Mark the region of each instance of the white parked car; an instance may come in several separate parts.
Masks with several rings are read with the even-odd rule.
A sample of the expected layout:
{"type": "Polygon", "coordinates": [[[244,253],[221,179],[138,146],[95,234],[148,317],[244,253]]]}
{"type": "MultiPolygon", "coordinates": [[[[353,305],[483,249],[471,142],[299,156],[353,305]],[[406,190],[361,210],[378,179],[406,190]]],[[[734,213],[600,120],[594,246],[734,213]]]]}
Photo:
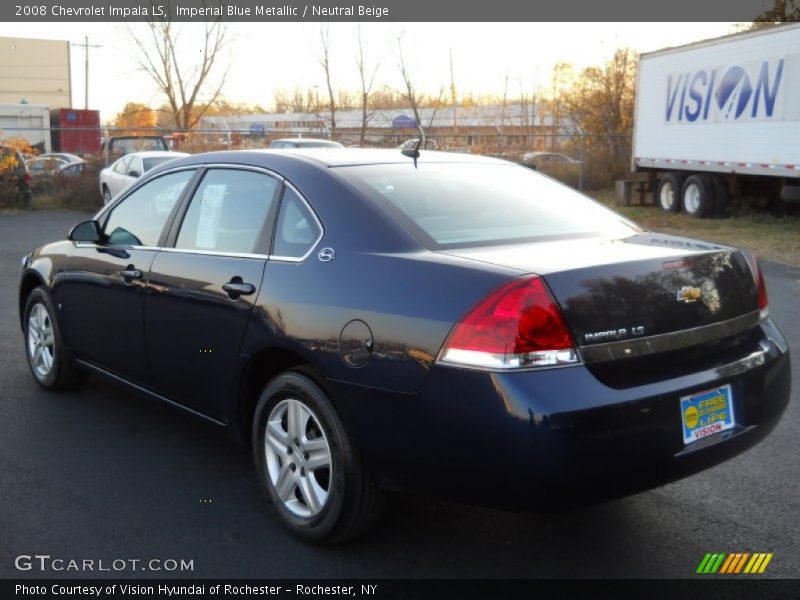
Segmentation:
{"type": "Polygon", "coordinates": [[[118,194],[134,181],[153,168],[167,161],[186,156],[188,153],[165,151],[148,151],[127,154],[122,157],[100,172],[99,179],[100,190],[105,204],[109,202],[118,194]]]}
{"type": "Polygon", "coordinates": [[[331,140],[310,138],[287,138],[272,141],[270,145],[270,149],[285,149],[308,148],[343,148],[344,146],[340,143],[331,140]]]}

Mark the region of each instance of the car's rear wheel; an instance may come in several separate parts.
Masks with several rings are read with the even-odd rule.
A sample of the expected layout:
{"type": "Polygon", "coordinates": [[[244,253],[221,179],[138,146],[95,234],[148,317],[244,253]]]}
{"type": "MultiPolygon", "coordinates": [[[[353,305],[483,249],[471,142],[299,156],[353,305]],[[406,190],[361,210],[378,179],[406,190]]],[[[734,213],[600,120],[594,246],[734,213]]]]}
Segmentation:
{"type": "Polygon", "coordinates": [[[288,371],[273,379],[262,392],[256,409],[253,427],[253,447],[258,479],[278,518],[296,536],[307,542],[329,544],[347,540],[367,530],[379,518],[383,505],[383,492],[371,483],[361,460],[332,404],[325,393],[305,372],[288,371]]]}
{"type": "Polygon", "coordinates": [[[64,346],[52,303],[46,291],[41,286],[34,289],[28,297],[24,314],[24,328],[26,347],[26,354],[33,377],[44,388],[53,390],[70,389],[79,385],[86,379],[86,373],[76,366],[68,349],[64,346]]]}

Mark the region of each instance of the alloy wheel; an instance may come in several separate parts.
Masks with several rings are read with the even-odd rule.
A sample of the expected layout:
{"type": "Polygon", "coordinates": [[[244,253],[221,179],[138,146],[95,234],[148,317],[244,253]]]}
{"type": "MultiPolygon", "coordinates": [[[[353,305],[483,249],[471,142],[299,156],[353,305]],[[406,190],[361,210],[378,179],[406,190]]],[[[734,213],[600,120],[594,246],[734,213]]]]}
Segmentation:
{"type": "Polygon", "coordinates": [[[286,509],[294,515],[303,518],[311,518],[322,512],[330,495],[332,483],[332,458],[329,443],[318,418],[306,404],[296,399],[285,399],[274,406],[267,421],[264,440],[268,477],[277,497],[286,509]]]}
{"type": "Polygon", "coordinates": [[[44,304],[38,303],[31,308],[28,320],[28,350],[33,368],[38,376],[42,378],[47,377],[53,368],[55,352],[55,343],[53,325],[49,314],[44,304]]]}

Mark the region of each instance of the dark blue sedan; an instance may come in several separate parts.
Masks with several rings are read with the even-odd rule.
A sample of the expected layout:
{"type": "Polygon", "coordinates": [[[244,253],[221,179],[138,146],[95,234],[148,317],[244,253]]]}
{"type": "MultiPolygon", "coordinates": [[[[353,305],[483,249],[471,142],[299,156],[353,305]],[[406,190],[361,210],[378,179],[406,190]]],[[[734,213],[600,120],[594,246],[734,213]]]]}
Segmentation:
{"type": "Polygon", "coordinates": [[[494,159],[423,151],[418,158],[393,150],[322,150],[221,152],[185,157],[154,169],[63,240],[39,248],[24,258],[18,306],[32,375],[41,386],[55,390],[75,387],[91,372],[230,430],[239,441],[252,444],[257,476],[275,514],[295,534],[308,541],[331,543],[357,535],[378,519],[387,490],[432,494],[465,502],[524,509],[572,506],[643,490],[708,468],[756,444],[774,428],[788,402],[791,381],[787,344],[769,316],[764,279],[755,257],[747,251],[647,231],[569,188],[521,166],[494,159]]]}

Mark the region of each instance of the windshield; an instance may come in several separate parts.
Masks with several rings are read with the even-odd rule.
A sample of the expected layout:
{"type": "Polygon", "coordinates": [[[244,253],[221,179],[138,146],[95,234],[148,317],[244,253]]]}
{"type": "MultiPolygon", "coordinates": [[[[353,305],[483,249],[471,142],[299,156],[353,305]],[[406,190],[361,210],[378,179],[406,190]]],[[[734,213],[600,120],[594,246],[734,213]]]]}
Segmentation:
{"type": "Polygon", "coordinates": [[[532,241],[548,238],[608,235],[628,236],[640,230],[632,223],[571,188],[523,167],[514,165],[469,163],[437,164],[420,162],[417,169],[409,160],[409,164],[371,165],[340,167],[335,170],[402,224],[425,245],[432,248],[454,247],[532,241]]]}

